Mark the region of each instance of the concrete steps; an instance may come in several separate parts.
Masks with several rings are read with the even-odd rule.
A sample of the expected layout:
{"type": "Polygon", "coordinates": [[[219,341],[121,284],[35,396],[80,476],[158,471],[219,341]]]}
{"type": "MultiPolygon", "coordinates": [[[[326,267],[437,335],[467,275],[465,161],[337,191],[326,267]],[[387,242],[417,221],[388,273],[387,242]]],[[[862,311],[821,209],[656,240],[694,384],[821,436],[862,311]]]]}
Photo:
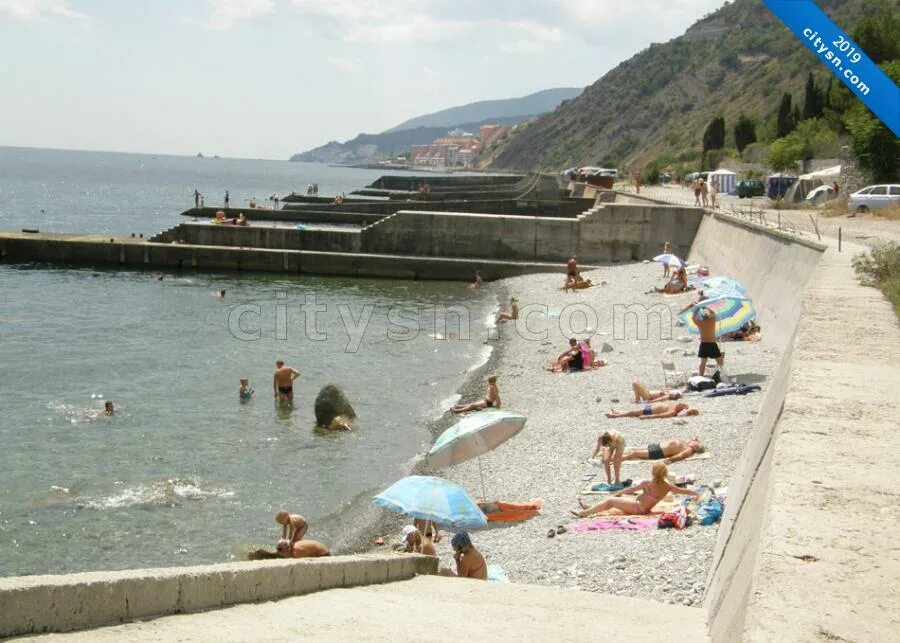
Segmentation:
{"type": "Polygon", "coordinates": [[[420,575],[412,580],[346,589],[334,589],[273,602],[243,605],[202,613],[164,617],[154,620],[54,636],[74,641],[207,640],[274,641],[287,640],[422,641],[499,640],[582,641],[595,639],[632,641],[700,642],[709,640],[704,610],[618,596],[539,586],[494,583],[420,575]]]}

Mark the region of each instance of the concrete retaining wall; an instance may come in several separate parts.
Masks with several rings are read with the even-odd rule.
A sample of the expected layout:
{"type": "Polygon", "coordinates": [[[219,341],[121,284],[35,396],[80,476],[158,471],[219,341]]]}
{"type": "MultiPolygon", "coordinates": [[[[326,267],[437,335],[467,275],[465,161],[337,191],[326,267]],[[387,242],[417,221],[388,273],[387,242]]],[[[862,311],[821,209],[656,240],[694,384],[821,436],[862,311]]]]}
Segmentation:
{"type": "Polygon", "coordinates": [[[333,588],[374,584],[409,579],[418,574],[436,574],[438,569],[438,558],[409,554],[402,555],[345,556],[303,560],[279,560],[113,572],[95,572],[57,576],[37,576],[0,579],[0,637],[43,632],[57,632],[125,622],[130,620],[178,613],[196,612],[239,603],[266,601],[333,588]]]}
{"type": "Polygon", "coordinates": [[[360,233],[359,229],[335,230],[298,229],[286,227],[215,225],[204,223],[184,223],[153,237],[151,241],[165,243],[180,242],[194,245],[299,250],[312,250],[322,252],[347,252],[351,253],[360,251],[360,233]]]}
{"type": "Polygon", "coordinates": [[[664,241],[670,240],[675,251],[684,254],[691,246],[702,216],[702,209],[681,207],[603,204],[595,206],[575,219],[417,211],[402,211],[362,229],[362,252],[390,254],[399,253],[424,256],[467,257],[490,257],[509,260],[563,262],[575,254],[585,263],[638,260],[651,257],[661,252],[664,241]]]}
{"type": "Polygon", "coordinates": [[[775,373],[764,384],[765,391],[754,426],[745,444],[742,457],[729,483],[729,497],[719,531],[705,599],[711,638],[715,641],[744,641],[744,629],[748,606],[754,586],[754,573],[760,553],[761,527],[760,517],[770,510],[769,488],[772,457],[775,448],[781,411],[791,380],[794,339],[803,308],[803,294],[822,256],[824,246],[801,240],[776,231],[722,215],[706,214],[700,226],[690,254],[690,262],[708,265],[713,273],[731,276],[746,286],[753,299],[764,335],[783,356],[775,373]]]}

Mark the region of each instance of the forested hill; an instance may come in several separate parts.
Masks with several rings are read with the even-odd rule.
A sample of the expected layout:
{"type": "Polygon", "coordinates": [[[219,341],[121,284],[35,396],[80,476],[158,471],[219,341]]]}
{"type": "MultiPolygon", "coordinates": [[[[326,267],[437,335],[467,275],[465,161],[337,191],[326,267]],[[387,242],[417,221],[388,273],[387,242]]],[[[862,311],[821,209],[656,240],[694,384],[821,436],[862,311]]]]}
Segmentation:
{"type": "MultiPolygon", "coordinates": [[[[729,146],[734,146],[732,127],[742,113],[756,121],[759,138],[772,130],[782,95],[786,92],[802,103],[805,82],[810,71],[824,84],[831,74],[759,0],[736,0],[694,23],[683,35],[663,44],[655,44],[620,64],[561,107],[517,129],[498,150],[494,150],[489,165],[490,169],[560,169],[581,165],[625,166],[640,167],[658,160],[699,158],[704,130],[713,118],[724,116],[729,146]]],[[[864,15],[889,8],[897,11],[898,0],[817,0],[817,4],[850,34],[864,15]]]]}

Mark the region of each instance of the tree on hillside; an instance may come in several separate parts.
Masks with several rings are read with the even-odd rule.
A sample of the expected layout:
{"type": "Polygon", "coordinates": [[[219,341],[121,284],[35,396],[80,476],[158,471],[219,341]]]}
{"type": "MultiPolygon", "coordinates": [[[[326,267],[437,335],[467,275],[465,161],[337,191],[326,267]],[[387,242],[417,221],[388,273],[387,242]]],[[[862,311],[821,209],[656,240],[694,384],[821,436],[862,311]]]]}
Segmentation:
{"type": "Polygon", "coordinates": [[[722,149],[725,144],[725,121],[723,116],[717,116],[709,123],[703,135],[703,152],[716,149],[722,149]]]}
{"type": "Polygon", "coordinates": [[[864,18],[858,23],[853,35],[853,39],[874,62],[879,65],[900,58],[900,14],[886,8],[881,11],[864,18]]]}
{"type": "Polygon", "coordinates": [[[805,141],[800,138],[797,134],[792,133],[787,136],[776,140],[770,147],[765,162],[773,171],[782,172],[796,169],[797,162],[805,155],[807,146],[805,141]]]}
{"type": "Polygon", "coordinates": [[[734,127],[734,131],[735,145],[739,153],[742,154],[744,149],[749,145],[756,142],[756,126],[754,121],[747,116],[741,113],[734,127]]]}
{"type": "Polygon", "coordinates": [[[793,119],[792,108],[792,99],[790,94],[784,93],[781,99],[777,115],[776,134],[776,138],[782,138],[788,135],[794,129],[795,123],[793,119]]]}
{"type": "Polygon", "coordinates": [[[805,89],[805,98],[802,116],[802,120],[817,118],[822,115],[823,101],[822,95],[816,84],[811,71],[809,72],[805,89]]]}
{"type": "MultiPolygon", "coordinates": [[[[900,159],[900,141],[861,101],[857,100],[844,114],[842,119],[851,136],[853,152],[859,160],[861,166],[872,172],[874,180],[888,182],[896,180],[898,171],[898,159],[900,159]]],[[[881,66],[886,74],[900,84],[900,59],[881,66]]]]}

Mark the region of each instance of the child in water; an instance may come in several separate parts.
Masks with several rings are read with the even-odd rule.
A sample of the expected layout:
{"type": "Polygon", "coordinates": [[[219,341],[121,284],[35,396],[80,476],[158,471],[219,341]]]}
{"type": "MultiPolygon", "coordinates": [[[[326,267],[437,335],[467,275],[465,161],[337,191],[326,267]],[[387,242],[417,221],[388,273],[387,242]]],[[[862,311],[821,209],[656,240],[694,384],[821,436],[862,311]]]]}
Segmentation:
{"type": "Polygon", "coordinates": [[[249,382],[248,378],[240,378],[239,398],[243,401],[251,399],[255,391],[249,386],[249,382]]]}

